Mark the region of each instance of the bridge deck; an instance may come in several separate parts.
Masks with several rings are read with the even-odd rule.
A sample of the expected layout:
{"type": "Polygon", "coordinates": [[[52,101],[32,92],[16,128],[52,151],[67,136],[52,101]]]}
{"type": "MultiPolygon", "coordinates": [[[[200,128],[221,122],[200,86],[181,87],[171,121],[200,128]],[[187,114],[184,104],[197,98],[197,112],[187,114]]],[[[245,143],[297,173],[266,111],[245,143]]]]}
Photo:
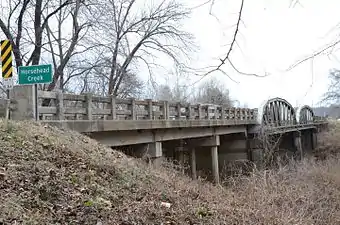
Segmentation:
{"type": "Polygon", "coordinates": [[[323,122],[325,121],[321,122],[317,122],[305,124],[298,124],[294,125],[280,126],[275,127],[257,125],[251,128],[248,132],[249,133],[257,133],[264,132],[267,134],[278,134],[292,132],[305,130],[312,129],[317,129],[317,127],[327,124],[327,122],[323,122]]]}
{"type": "Polygon", "coordinates": [[[113,131],[126,131],[145,130],[164,129],[187,128],[202,128],[225,127],[245,126],[249,126],[253,127],[247,133],[257,133],[263,131],[268,134],[275,134],[291,132],[300,130],[311,129],[315,129],[321,125],[326,124],[326,122],[319,122],[307,124],[290,125],[277,127],[263,127],[258,124],[255,120],[218,120],[135,120],[137,121],[127,120],[124,121],[120,120],[96,120],[88,121],[84,120],[62,121],[56,121],[49,120],[41,122],[51,125],[56,126],[60,128],[64,128],[86,133],[98,132],[113,131]]]}
{"type": "Polygon", "coordinates": [[[140,130],[166,129],[177,128],[192,128],[215,127],[227,126],[250,125],[256,125],[257,122],[254,120],[95,120],[89,121],[83,120],[71,120],[57,121],[47,120],[41,122],[45,123],[62,128],[71,129],[80,132],[86,132],[84,133],[92,132],[115,131],[140,130]]]}

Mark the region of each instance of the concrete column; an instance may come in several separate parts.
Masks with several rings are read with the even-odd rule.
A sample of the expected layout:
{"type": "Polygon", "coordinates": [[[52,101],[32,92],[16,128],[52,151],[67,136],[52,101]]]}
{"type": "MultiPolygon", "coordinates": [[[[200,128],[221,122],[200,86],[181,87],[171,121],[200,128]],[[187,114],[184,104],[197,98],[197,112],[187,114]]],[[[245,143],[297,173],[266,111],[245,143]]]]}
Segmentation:
{"type": "Polygon", "coordinates": [[[156,142],[152,143],[144,144],[138,146],[135,150],[134,155],[137,157],[142,158],[146,160],[149,159],[157,166],[161,165],[163,159],[162,144],[161,142],[156,142]]]}
{"type": "Polygon", "coordinates": [[[162,143],[160,142],[152,142],[154,143],[149,143],[149,145],[148,154],[152,157],[162,157],[162,143]]]}
{"type": "Polygon", "coordinates": [[[219,184],[220,179],[219,178],[219,172],[218,155],[218,146],[215,146],[211,147],[212,166],[212,171],[215,183],[218,184],[219,184]]]}
{"type": "Polygon", "coordinates": [[[180,165],[183,166],[185,163],[185,157],[184,150],[185,152],[184,144],[184,140],[180,140],[179,142],[179,146],[175,147],[175,151],[177,156],[177,159],[180,165]]]}
{"type": "MultiPolygon", "coordinates": [[[[215,183],[219,183],[219,164],[218,147],[220,144],[220,137],[219,135],[215,135],[205,138],[200,138],[189,140],[188,139],[187,143],[191,148],[198,147],[207,147],[210,149],[211,161],[211,166],[213,177],[215,183]]],[[[198,159],[198,163],[196,165],[204,167],[203,166],[199,164],[206,164],[207,157],[209,157],[209,153],[210,152],[205,152],[208,153],[207,155],[204,155],[204,150],[201,151],[197,158],[198,159]],[[204,158],[201,157],[203,156],[204,158]]]]}
{"type": "Polygon", "coordinates": [[[298,153],[300,157],[301,160],[303,156],[303,151],[301,141],[301,134],[300,132],[296,132],[295,134],[294,132],[294,142],[295,148],[298,153]]]}
{"type": "Polygon", "coordinates": [[[149,143],[149,150],[148,152],[154,165],[157,167],[161,166],[163,160],[162,143],[160,142],[149,143]]]}
{"type": "Polygon", "coordinates": [[[312,135],[311,139],[312,143],[312,150],[315,150],[317,146],[317,131],[315,130],[313,130],[311,135],[312,135]]]}
{"type": "Polygon", "coordinates": [[[196,152],[195,148],[191,148],[191,153],[190,151],[191,155],[190,159],[191,163],[191,171],[192,179],[195,179],[193,180],[197,179],[197,175],[196,162],[196,152]]]}

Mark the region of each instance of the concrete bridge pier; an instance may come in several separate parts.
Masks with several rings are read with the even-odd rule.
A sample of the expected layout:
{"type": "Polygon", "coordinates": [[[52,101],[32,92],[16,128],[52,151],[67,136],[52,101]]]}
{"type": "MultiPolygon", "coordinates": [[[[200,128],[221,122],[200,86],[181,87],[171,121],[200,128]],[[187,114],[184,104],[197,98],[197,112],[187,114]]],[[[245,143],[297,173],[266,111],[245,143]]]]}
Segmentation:
{"type": "Polygon", "coordinates": [[[201,138],[191,139],[187,141],[188,147],[191,153],[190,161],[191,167],[191,172],[194,179],[197,175],[197,167],[203,169],[207,169],[211,168],[212,176],[215,183],[218,184],[220,183],[219,168],[219,151],[218,149],[220,145],[220,135],[211,136],[206,138],[201,138]],[[207,148],[210,148],[210,153],[208,153],[207,148]],[[210,158],[210,163],[206,160],[210,158]]]}
{"type": "Polygon", "coordinates": [[[197,168],[196,155],[196,151],[195,147],[191,147],[190,150],[190,161],[191,175],[193,180],[196,180],[197,178],[197,168]]]}
{"type": "Polygon", "coordinates": [[[303,154],[304,155],[312,154],[313,150],[315,150],[317,146],[317,129],[308,129],[310,130],[305,130],[301,131],[301,142],[303,154]]]}
{"type": "Polygon", "coordinates": [[[318,140],[317,135],[318,131],[317,133],[317,129],[313,129],[312,132],[312,150],[315,150],[316,149],[318,140]]]}
{"type": "Polygon", "coordinates": [[[160,166],[164,157],[162,145],[162,142],[152,142],[154,143],[141,144],[136,146],[133,152],[134,157],[150,159],[152,163],[153,163],[157,166],[160,166]]]}
{"type": "Polygon", "coordinates": [[[295,151],[296,151],[299,158],[300,159],[304,158],[303,157],[303,151],[301,137],[301,132],[297,131],[299,132],[294,132],[293,135],[293,141],[295,149],[295,151]]]}
{"type": "Polygon", "coordinates": [[[175,147],[175,155],[177,156],[176,159],[179,163],[182,166],[186,164],[185,152],[188,150],[184,147],[185,143],[183,139],[180,139],[177,147],[175,147]]]}
{"type": "Polygon", "coordinates": [[[163,155],[162,142],[153,142],[148,144],[148,152],[150,156],[152,161],[156,166],[160,166],[162,162],[163,158],[163,155]]]}
{"type": "Polygon", "coordinates": [[[245,133],[238,133],[226,135],[221,136],[221,143],[219,149],[219,163],[223,173],[225,175],[235,172],[236,168],[239,172],[239,168],[243,170],[246,165],[251,159],[250,151],[249,146],[249,140],[247,135],[245,131],[245,133]]]}

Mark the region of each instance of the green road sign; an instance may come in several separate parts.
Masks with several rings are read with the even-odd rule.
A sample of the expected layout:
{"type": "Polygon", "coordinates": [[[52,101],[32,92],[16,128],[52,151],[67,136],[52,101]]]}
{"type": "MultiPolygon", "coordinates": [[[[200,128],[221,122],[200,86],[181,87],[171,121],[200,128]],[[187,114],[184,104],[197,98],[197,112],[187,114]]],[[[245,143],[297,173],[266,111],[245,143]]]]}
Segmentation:
{"type": "Polygon", "coordinates": [[[19,84],[23,85],[38,84],[47,83],[51,83],[52,81],[52,65],[48,64],[49,65],[44,65],[24,66],[20,66],[18,72],[19,84]]]}

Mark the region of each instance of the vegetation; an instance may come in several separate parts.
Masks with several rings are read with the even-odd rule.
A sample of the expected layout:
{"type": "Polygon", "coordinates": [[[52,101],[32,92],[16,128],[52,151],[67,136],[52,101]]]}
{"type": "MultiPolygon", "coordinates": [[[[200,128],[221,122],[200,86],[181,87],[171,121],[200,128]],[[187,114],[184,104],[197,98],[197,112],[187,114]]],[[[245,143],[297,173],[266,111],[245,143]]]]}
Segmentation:
{"type": "MultiPolygon", "coordinates": [[[[217,66],[210,66],[206,69],[198,68],[191,68],[192,61],[199,46],[196,46],[195,38],[183,25],[193,11],[179,0],[164,0],[156,2],[147,0],[141,3],[135,0],[101,0],[97,1],[65,0],[3,0],[1,4],[0,27],[0,39],[9,39],[12,45],[15,67],[49,63],[54,66],[53,81],[49,84],[38,87],[49,91],[58,90],[77,93],[91,92],[100,95],[114,95],[122,98],[129,97],[152,97],[146,93],[152,86],[157,93],[157,80],[159,76],[167,73],[165,66],[171,64],[176,71],[172,74],[171,81],[176,76],[198,75],[203,77],[220,70],[226,77],[230,76],[222,69],[222,64],[230,64],[234,70],[240,72],[229,59],[233,46],[237,45],[236,40],[244,0],[240,1],[240,8],[237,25],[230,49],[222,61],[217,66]]],[[[198,93],[199,97],[189,94],[191,98],[209,99],[209,103],[218,102],[230,102],[223,97],[213,100],[198,93]]],[[[176,90],[172,98],[177,99],[183,95],[176,90]]],[[[0,82],[0,90],[5,91],[0,82]]],[[[198,91],[193,89],[193,93],[198,91]]],[[[49,103],[44,101],[44,105],[49,103]]],[[[185,94],[185,98],[189,97],[185,94]]]]}
{"type": "MultiPolygon", "coordinates": [[[[0,164],[0,223],[7,224],[159,224],[325,224],[339,224],[340,220],[339,210],[340,206],[340,158],[335,156],[322,159],[306,159],[301,162],[293,162],[274,171],[254,171],[248,176],[236,176],[225,181],[226,187],[217,186],[201,181],[192,181],[167,165],[157,169],[139,160],[128,157],[121,153],[102,146],[89,138],[76,133],[29,122],[11,122],[5,131],[1,121],[0,164]]],[[[332,146],[331,151],[340,147],[338,140],[340,133],[339,125],[335,125],[323,139],[320,151],[324,153],[332,146]]]]}

